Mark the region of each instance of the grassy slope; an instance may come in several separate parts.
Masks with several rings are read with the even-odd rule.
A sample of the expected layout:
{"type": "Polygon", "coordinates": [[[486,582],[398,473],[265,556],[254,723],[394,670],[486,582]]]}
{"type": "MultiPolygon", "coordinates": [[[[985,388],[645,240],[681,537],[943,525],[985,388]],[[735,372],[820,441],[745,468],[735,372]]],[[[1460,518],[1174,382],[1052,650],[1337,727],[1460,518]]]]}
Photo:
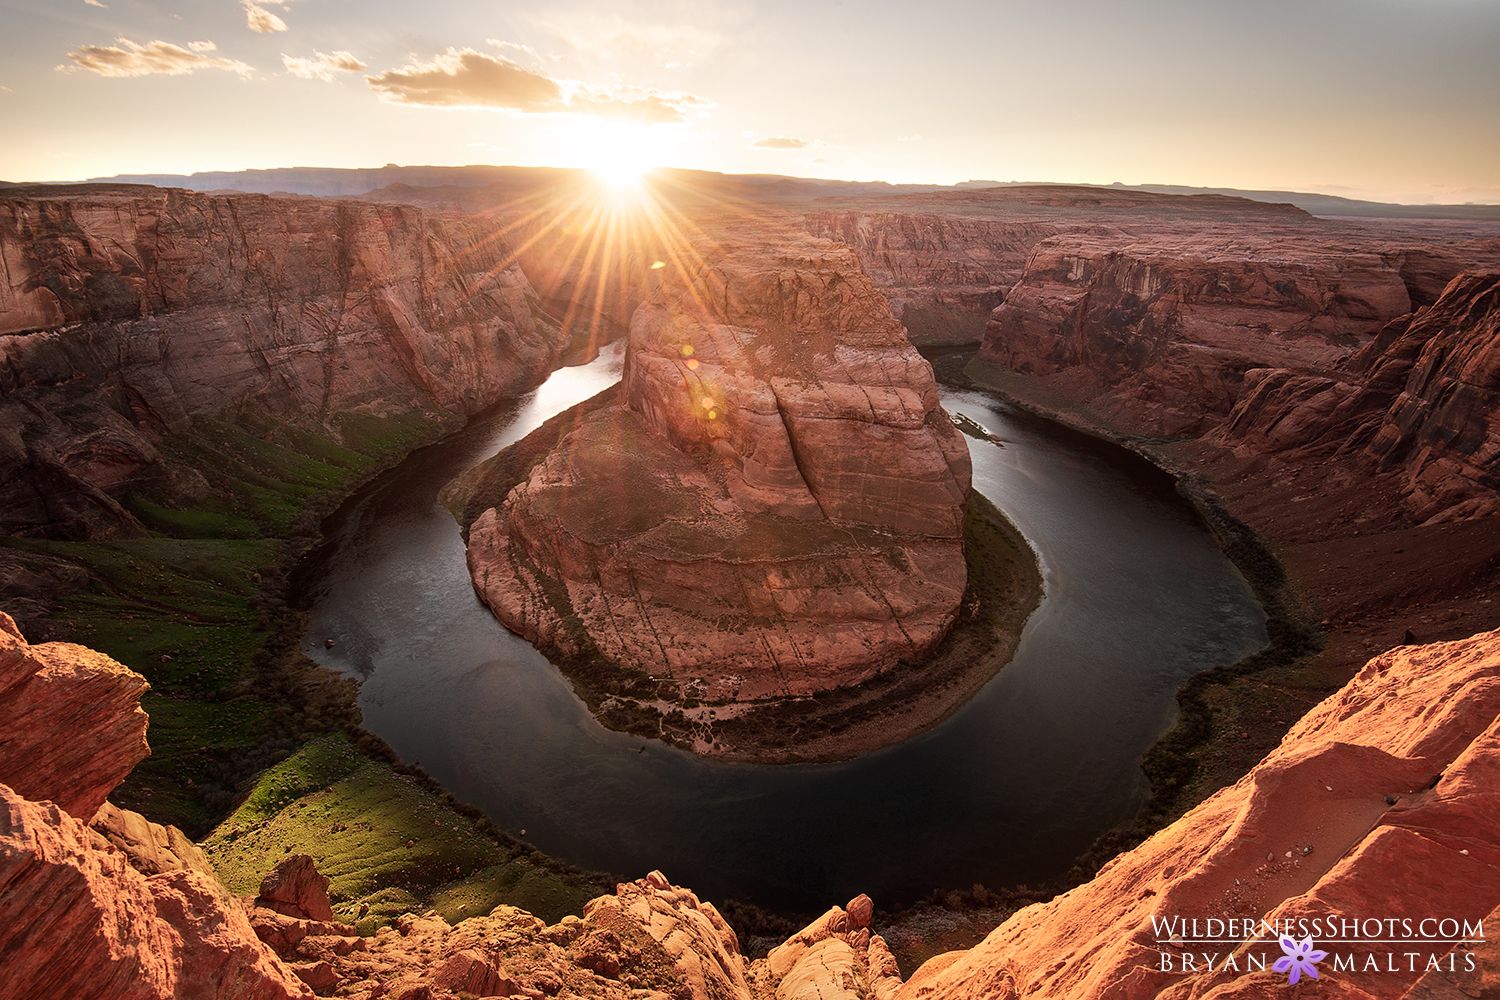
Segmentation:
{"type": "Polygon", "coordinates": [[[141,701],[149,716],[151,753],[111,796],[112,801],[200,837],[220,826],[208,843],[216,868],[235,891],[254,893],[261,877],[290,849],[311,854],[328,867],[336,900],[369,904],[365,925],[387,922],[400,912],[434,906],[454,920],[508,902],[555,920],[612,885],[554,862],[495,830],[476,812],[451,800],[417,769],[403,767],[382,743],[359,730],[355,682],[335,678],[300,654],[301,618],[285,601],[287,574],[318,537],[318,524],[353,488],[418,445],[451,428],[457,420],[430,423],[419,416],[339,418],[342,441],[262,416],[241,414],[235,422],[199,420],[157,443],[170,475],[127,492],[120,500],[150,532],[150,538],[92,542],[0,538],[0,545],[88,579],[45,596],[48,613],[21,622],[31,641],[73,641],[99,649],[146,676],[153,687],[141,701]]]}
{"type": "Polygon", "coordinates": [[[341,733],[315,739],[258,778],[249,797],[203,844],[210,859],[232,892],[255,895],[263,875],[290,851],[308,852],[331,880],[330,893],[338,916],[369,931],[405,912],[434,908],[451,921],[486,913],[501,902],[521,907],[551,923],[574,912],[605,888],[587,873],[566,871],[468,812],[456,811],[450,801],[415,776],[397,773],[388,763],[370,758],[341,733]]]}

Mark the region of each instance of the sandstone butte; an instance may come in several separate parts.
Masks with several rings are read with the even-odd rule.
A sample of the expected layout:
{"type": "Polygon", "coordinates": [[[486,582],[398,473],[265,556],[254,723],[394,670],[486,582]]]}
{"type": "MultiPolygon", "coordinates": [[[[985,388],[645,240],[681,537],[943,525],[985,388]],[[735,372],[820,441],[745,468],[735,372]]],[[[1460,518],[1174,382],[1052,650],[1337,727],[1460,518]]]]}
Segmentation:
{"type": "MultiPolygon", "coordinates": [[[[1346,687],[1309,713],[1259,766],[1067,894],[1018,912],[974,948],[931,958],[905,981],[883,939],[869,929],[874,906],[865,895],[830,910],[759,960],[749,961],[715,906],[653,871],[550,926],[508,905],[451,926],[434,914],[409,914],[370,939],[328,918],[327,883],[305,855],[291,855],[266,877],[256,900],[228,895],[188,844],[108,805],[90,826],[55,803],[80,797],[64,771],[26,797],[13,789],[70,735],[108,757],[138,745],[130,726],[107,725],[75,734],[59,727],[74,720],[15,716],[0,702],[0,725],[7,734],[43,726],[57,738],[30,761],[0,763],[0,993],[7,998],[281,998],[317,996],[443,1000],[488,996],[608,998],[612,1000],[927,1000],[931,998],[1219,998],[1281,995],[1286,980],[1270,967],[1281,948],[1275,941],[1198,945],[1213,920],[1249,922],[1312,919],[1422,921],[1484,922],[1488,935],[1500,918],[1500,854],[1495,835],[1500,796],[1500,630],[1453,642],[1399,648],[1374,658],[1346,687]],[[189,857],[171,862],[168,841],[189,857]]],[[[1297,985],[1305,995],[1350,998],[1480,997],[1500,985],[1500,950],[1492,941],[1455,945],[1419,938],[1409,944],[1360,946],[1328,942],[1318,978],[1297,985]]],[[[80,647],[51,643],[79,676],[125,672],[80,647]]],[[[5,615],[0,620],[14,655],[0,659],[0,680],[10,684],[32,654],[5,615]]],[[[124,720],[139,711],[123,701],[113,711],[124,720]]]]}
{"type": "MultiPolygon", "coordinates": [[[[129,185],[8,189],[0,208],[0,530],[78,539],[139,535],[142,529],[112,495],[134,480],[171,480],[154,442],[194,418],[261,412],[302,422],[340,441],[345,416],[420,414],[431,420],[454,420],[541,383],[567,347],[495,226],[477,218],[436,215],[405,205],[197,193],[129,185]]],[[[174,485],[190,500],[196,484],[185,480],[174,485]]]]}
{"type": "Polygon", "coordinates": [[[963,529],[971,469],[964,440],[941,408],[931,367],[916,352],[848,249],[796,234],[774,236],[765,228],[727,226],[646,272],[643,302],[632,317],[622,385],[614,405],[588,412],[498,508],[484,512],[469,529],[468,560],[475,588],[501,621],[555,655],[600,657],[613,664],[676,680],[697,697],[746,701],[855,684],[902,659],[917,660],[938,644],[952,622],[966,584],[963,529]]]}

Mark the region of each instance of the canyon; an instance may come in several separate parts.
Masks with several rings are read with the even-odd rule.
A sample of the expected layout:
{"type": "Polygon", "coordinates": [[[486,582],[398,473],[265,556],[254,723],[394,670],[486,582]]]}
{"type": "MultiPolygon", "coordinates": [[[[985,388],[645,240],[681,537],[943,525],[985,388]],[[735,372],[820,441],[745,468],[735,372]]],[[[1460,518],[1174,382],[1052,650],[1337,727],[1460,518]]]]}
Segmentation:
{"type": "Polygon", "coordinates": [[[682,256],[703,263],[656,267],[633,317],[618,402],[582,415],[522,482],[469,528],[469,561],[476,588],[504,623],[531,640],[571,658],[594,653],[628,671],[675,678],[700,699],[731,704],[857,684],[901,659],[920,660],[944,637],[957,612],[967,578],[962,539],[971,470],[962,436],[938,406],[936,383],[880,297],[862,280],[851,254],[812,240],[767,242],[754,233],[726,233],[682,256]]]}
{"type": "MultiPolygon", "coordinates": [[[[1302,719],[1268,759],[1137,848],[1114,859],[1088,884],[1017,913],[970,951],[940,954],[904,978],[883,937],[872,932],[873,903],[866,895],[836,907],[752,962],[716,908],[654,871],[550,925],[509,905],[450,924],[433,911],[406,915],[370,938],[334,918],[325,879],[305,854],[289,855],[262,879],[258,897],[231,895],[190,845],[178,857],[159,848],[182,837],[106,805],[89,825],[91,799],[69,812],[51,800],[77,801],[79,790],[64,773],[39,783],[31,760],[5,763],[0,778],[29,782],[34,800],[0,782],[0,940],[8,956],[0,981],[6,996],[149,997],[348,997],[573,996],[762,1000],[793,997],[1017,997],[1038,992],[1071,996],[1261,996],[1281,979],[1265,927],[1330,926],[1339,920],[1407,928],[1401,967],[1386,961],[1391,941],[1345,942],[1317,979],[1333,995],[1359,997],[1427,996],[1494,988],[1494,949],[1478,928],[1500,916],[1500,882],[1492,833],[1500,717],[1500,630],[1455,642],[1403,648],[1373,659],[1345,688],[1302,719]],[[1431,921],[1445,921],[1464,931],[1411,933],[1431,921]],[[131,827],[148,833],[132,840],[119,835],[131,827]]],[[[40,671],[65,669],[84,683],[141,678],[81,646],[27,644],[8,616],[0,616],[0,680],[13,689],[40,671]]],[[[139,752],[139,710],[126,695],[92,724],[73,729],[73,742],[109,760],[139,752]]],[[[65,704],[47,719],[0,702],[7,733],[74,723],[65,704]]]]}
{"type": "Polygon", "coordinates": [[[209,492],[200,472],[170,461],[154,445],[164,434],[199,419],[225,416],[253,423],[257,415],[289,420],[343,443],[361,421],[393,421],[405,415],[448,426],[501,396],[519,394],[540,383],[565,348],[508,247],[490,228],[462,218],[434,218],[409,207],[121,187],[9,188],[0,204],[0,329],[3,453],[0,457],[0,523],[8,535],[84,539],[139,536],[144,527],[117,499],[134,486],[153,484],[168,503],[191,503],[209,492]]]}
{"type": "MultiPolygon", "coordinates": [[[[1149,918],[1444,917],[1493,921],[1500,898],[1493,854],[1494,675],[1500,663],[1494,430],[1500,240],[1478,226],[1443,233],[1315,219],[1294,208],[1224,198],[1040,186],[760,206],[754,223],[687,205],[714,244],[659,242],[570,316],[587,269],[567,233],[511,244],[527,206],[436,207],[124,188],[4,192],[0,426],[5,428],[3,594],[25,628],[0,620],[0,710],[23,742],[0,746],[7,915],[0,916],[13,984],[104,996],[473,995],[968,997],[972,996],[1262,996],[1281,979],[1250,964],[1277,951],[1240,943],[1188,970],[1188,942],[1158,941],[1149,918]],[[248,469],[253,435],[350,474],[537,383],[563,358],[586,356],[628,323],[631,355],[622,387],[555,429],[468,533],[478,590],[564,655],[578,635],[647,671],[707,682],[706,662],[731,654],[765,668],[695,690],[723,697],[813,691],[826,680],[699,627],[749,565],[770,580],[765,554],[730,551],[716,523],[753,540],[757,520],[800,531],[846,560],[842,579],[789,580],[776,609],[855,615],[861,657],[835,661],[846,679],[932,647],[963,598],[964,442],[936,408],[933,375],[902,332],[933,347],[936,373],[1127,446],[1175,473],[1227,537],[1247,525],[1262,539],[1285,611],[1315,646],[1293,657],[1218,671],[1183,696],[1184,717],[1201,727],[1161,822],[1082,885],[1017,913],[976,946],[901,972],[865,896],[831,910],[754,962],[718,910],[656,872],[545,921],[503,902],[470,916],[415,892],[382,914],[386,930],[260,907],[252,890],[229,891],[150,796],[107,804],[148,768],[138,699],[148,679],[183,702],[157,701],[170,755],[183,703],[236,712],[244,688],[206,688],[188,640],[137,647],[144,622],[100,631],[138,673],[81,646],[23,640],[77,628],[81,595],[118,593],[125,577],[105,560],[207,539],[226,553],[246,521],[269,541],[290,522],[264,518],[269,467],[231,487],[181,442],[215,442],[248,469]],[[688,608],[699,659],[610,630],[618,596],[688,608]],[[51,966],[28,917],[45,908],[85,960],[51,966]],[[654,475],[613,478],[605,461],[624,451],[654,475]],[[769,352],[742,333],[757,324],[793,335],[769,352]],[[625,524],[638,498],[665,497],[650,525],[625,524]],[[662,590],[642,597],[622,584],[649,563],[662,590]],[[870,611],[876,592],[902,605],[870,611]]],[[[1315,989],[1344,996],[1435,996],[1493,987],[1493,949],[1479,945],[1471,968],[1451,942],[1402,972],[1327,963],[1315,989]]],[[[216,869],[322,790],[321,783],[275,805],[262,826],[213,838],[216,869]]],[[[200,567],[139,584],[158,611],[208,572],[200,567]]],[[[287,672],[280,699],[349,698],[331,680],[287,672]]],[[[211,586],[248,593],[264,546],[211,586]]],[[[319,722],[306,708],[280,731],[303,743],[319,722]]]]}

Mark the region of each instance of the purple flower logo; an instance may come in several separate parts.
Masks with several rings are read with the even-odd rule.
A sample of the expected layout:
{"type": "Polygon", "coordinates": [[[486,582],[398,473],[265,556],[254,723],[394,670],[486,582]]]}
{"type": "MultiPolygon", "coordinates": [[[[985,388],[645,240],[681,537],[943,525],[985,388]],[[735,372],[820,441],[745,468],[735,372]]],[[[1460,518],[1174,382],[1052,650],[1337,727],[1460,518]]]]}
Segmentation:
{"type": "Polygon", "coordinates": [[[1300,942],[1284,934],[1280,939],[1280,945],[1285,954],[1272,965],[1273,970],[1279,972],[1289,972],[1289,985],[1295,985],[1304,972],[1314,979],[1320,978],[1314,964],[1327,956],[1327,952],[1313,949],[1313,943],[1311,935],[1300,942]]]}

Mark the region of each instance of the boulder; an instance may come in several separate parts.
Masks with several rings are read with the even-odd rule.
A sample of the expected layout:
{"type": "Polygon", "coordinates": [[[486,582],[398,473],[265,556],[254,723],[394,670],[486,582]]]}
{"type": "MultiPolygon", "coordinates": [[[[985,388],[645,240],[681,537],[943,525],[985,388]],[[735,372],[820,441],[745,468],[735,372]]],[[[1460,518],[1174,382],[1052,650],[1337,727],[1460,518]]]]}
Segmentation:
{"type": "Polygon", "coordinates": [[[255,905],[295,918],[327,922],[335,920],[328,894],[330,879],[317,871],[314,860],[311,856],[299,853],[290,855],[279,862],[261,883],[259,896],[255,901],[255,905]]]}
{"type": "Polygon", "coordinates": [[[132,865],[144,874],[152,875],[173,871],[196,871],[212,879],[218,879],[204,852],[175,826],[165,826],[149,821],[140,813],[122,809],[106,801],[94,816],[90,825],[112,845],[124,853],[132,865]]]}
{"type": "Polygon", "coordinates": [[[91,820],[113,790],[150,751],[146,741],[147,717],[138,704],[141,695],[149,688],[145,678],[100,652],[70,643],[28,644],[8,614],[0,611],[0,734],[0,780],[28,799],[52,801],[79,820],[91,820]]]}

